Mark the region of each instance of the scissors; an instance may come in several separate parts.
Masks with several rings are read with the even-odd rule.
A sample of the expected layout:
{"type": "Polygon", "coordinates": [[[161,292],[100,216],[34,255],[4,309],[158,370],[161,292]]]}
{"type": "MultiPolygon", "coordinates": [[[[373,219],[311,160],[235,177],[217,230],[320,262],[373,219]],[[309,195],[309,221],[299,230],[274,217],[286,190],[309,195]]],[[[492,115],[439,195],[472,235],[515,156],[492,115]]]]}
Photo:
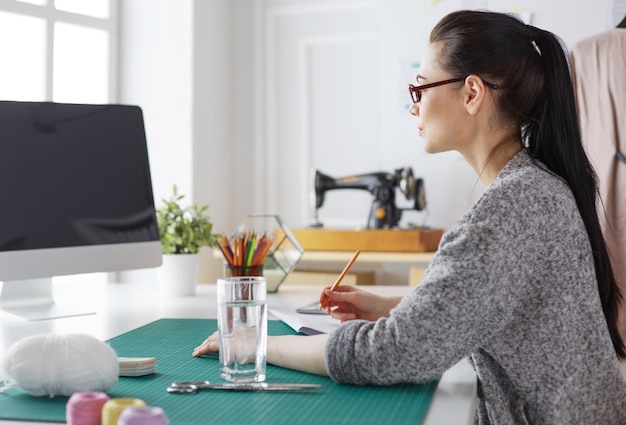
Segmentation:
{"type": "Polygon", "coordinates": [[[322,386],[318,384],[279,384],[257,383],[244,383],[246,384],[230,383],[216,384],[209,381],[181,381],[172,383],[167,389],[167,392],[181,394],[193,394],[200,390],[218,390],[241,391],[270,391],[283,392],[318,389],[322,386]]]}

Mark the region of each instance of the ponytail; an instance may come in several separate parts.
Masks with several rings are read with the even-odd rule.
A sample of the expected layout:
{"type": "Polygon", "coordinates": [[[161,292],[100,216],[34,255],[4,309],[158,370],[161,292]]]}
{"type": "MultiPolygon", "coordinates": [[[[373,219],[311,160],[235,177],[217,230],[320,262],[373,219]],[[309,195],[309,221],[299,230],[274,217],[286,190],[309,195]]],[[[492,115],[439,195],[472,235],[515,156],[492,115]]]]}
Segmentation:
{"type": "Polygon", "coordinates": [[[604,314],[616,353],[621,358],[626,358],[626,352],[618,328],[618,313],[621,297],[611,265],[605,241],[601,230],[596,202],[598,198],[598,186],[596,174],[587,157],[582,144],[571,77],[563,47],[555,36],[549,32],[533,27],[529,27],[534,37],[534,42],[540,54],[544,71],[544,86],[543,100],[529,124],[523,131],[523,136],[527,143],[528,152],[567,182],[574,196],[589,237],[594,259],[598,288],[604,314]]]}

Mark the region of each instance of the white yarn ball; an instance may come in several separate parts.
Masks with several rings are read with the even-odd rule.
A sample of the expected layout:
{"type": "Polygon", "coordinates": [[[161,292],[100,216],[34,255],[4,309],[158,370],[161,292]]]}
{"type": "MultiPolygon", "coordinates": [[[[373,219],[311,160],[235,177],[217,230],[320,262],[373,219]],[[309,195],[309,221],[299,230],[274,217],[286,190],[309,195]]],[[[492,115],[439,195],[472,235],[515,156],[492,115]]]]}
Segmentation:
{"type": "Polygon", "coordinates": [[[27,337],[14,343],[5,354],[1,367],[9,383],[4,387],[18,387],[35,396],[69,396],[77,392],[106,392],[118,381],[119,365],[116,353],[108,344],[86,334],[52,334],[27,337]]]}

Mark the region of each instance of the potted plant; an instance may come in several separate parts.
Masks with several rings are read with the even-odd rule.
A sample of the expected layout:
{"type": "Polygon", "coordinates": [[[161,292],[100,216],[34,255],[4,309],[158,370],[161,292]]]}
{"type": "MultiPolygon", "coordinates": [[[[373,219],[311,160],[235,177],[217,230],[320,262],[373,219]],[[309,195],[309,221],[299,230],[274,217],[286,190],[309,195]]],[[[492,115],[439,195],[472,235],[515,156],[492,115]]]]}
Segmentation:
{"type": "Polygon", "coordinates": [[[170,199],[162,199],[162,205],[157,209],[156,213],[163,254],[163,264],[161,268],[161,286],[164,294],[179,296],[195,294],[198,277],[198,253],[200,247],[215,247],[218,235],[212,233],[213,225],[207,213],[209,205],[200,206],[195,203],[185,206],[181,205],[185,195],[179,194],[175,184],[170,199]]]}

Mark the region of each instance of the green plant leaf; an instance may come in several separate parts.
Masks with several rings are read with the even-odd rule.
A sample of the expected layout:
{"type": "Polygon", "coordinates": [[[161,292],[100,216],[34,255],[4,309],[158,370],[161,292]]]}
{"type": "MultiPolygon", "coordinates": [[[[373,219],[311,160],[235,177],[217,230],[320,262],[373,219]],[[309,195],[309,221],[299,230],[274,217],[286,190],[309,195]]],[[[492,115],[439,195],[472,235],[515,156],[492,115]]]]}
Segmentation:
{"type": "Polygon", "coordinates": [[[200,247],[215,247],[218,235],[212,233],[213,225],[208,215],[209,205],[199,206],[195,204],[184,207],[180,205],[185,196],[179,193],[175,184],[170,199],[162,199],[162,205],[156,210],[158,226],[162,245],[163,254],[180,254],[197,253],[200,247]]]}

